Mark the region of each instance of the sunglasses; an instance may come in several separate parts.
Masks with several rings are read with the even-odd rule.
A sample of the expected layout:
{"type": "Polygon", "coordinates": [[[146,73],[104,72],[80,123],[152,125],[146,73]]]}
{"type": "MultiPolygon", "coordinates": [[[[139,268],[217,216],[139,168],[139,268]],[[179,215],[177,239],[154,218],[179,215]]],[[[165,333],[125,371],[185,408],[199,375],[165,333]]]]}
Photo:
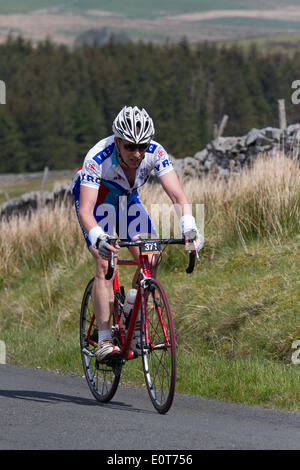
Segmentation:
{"type": "Polygon", "coordinates": [[[146,151],[149,145],[149,143],[141,144],[136,144],[132,143],[122,142],[125,149],[129,151],[133,151],[137,150],[140,152],[146,151]]]}

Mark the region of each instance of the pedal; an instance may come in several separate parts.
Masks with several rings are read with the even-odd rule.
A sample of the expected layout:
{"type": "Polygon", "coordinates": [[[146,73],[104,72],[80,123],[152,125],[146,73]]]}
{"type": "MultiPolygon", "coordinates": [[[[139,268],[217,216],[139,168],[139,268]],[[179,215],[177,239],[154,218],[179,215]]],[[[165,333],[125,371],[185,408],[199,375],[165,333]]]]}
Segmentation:
{"type": "Polygon", "coordinates": [[[87,349],[85,348],[83,348],[82,351],[84,354],[90,357],[94,357],[94,353],[93,353],[87,349]]]}

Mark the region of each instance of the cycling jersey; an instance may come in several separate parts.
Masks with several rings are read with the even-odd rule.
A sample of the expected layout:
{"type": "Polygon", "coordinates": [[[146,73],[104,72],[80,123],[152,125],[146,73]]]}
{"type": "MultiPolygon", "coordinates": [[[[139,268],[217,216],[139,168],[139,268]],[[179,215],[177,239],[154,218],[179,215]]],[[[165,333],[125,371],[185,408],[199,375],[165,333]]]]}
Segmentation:
{"type": "MultiPolygon", "coordinates": [[[[137,189],[147,181],[152,171],[159,177],[174,169],[166,150],[157,142],[151,141],[145,153],[144,158],[137,169],[134,184],[130,185],[120,165],[118,164],[114,139],[114,134],[100,141],[87,153],[83,165],[76,173],[73,180],[71,190],[75,198],[75,204],[78,217],[79,205],[80,185],[98,189],[98,196],[94,211],[94,216],[97,222],[107,234],[113,235],[112,229],[114,225],[120,238],[128,240],[137,234],[148,233],[156,236],[155,230],[147,213],[139,200],[137,189]],[[127,223],[123,223],[125,218],[127,223]]],[[[82,227],[81,227],[88,246],[90,245],[87,235],[82,227]]]]}

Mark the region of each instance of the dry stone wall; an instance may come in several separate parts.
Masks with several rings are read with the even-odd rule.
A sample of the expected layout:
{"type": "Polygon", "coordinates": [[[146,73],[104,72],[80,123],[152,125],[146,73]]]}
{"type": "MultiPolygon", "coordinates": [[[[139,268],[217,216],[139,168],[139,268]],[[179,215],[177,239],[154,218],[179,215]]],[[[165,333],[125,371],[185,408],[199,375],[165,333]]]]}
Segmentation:
{"type": "Polygon", "coordinates": [[[30,211],[35,210],[42,206],[53,207],[57,202],[70,201],[73,199],[70,190],[70,184],[63,184],[56,187],[55,192],[47,192],[35,191],[28,193],[24,194],[20,197],[12,199],[9,201],[0,205],[0,221],[3,219],[8,219],[14,215],[27,215],[30,211]]]}
{"type": "Polygon", "coordinates": [[[189,156],[181,159],[174,159],[173,162],[175,168],[185,179],[194,176],[200,177],[210,172],[214,171],[216,175],[227,177],[231,171],[238,172],[243,166],[248,165],[261,153],[279,149],[283,150],[286,155],[294,154],[300,159],[300,124],[293,124],[283,130],[278,128],[268,127],[261,129],[252,128],[246,135],[239,137],[220,137],[211,142],[202,150],[196,153],[193,157],[189,156]]]}

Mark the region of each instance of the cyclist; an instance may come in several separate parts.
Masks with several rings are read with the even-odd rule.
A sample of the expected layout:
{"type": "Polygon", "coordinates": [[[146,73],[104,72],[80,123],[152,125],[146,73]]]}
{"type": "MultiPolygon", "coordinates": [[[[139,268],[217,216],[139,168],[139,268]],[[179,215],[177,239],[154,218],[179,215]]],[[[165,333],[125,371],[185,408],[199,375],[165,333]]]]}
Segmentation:
{"type": "MultiPolygon", "coordinates": [[[[180,208],[179,221],[182,236],[194,234],[196,250],[203,248],[204,238],[199,233],[186,196],[180,184],[167,152],[160,144],[152,139],[155,132],[153,122],[146,110],[136,107],[125,106],[118,114],[112,125],[113,135],[100,140],[86,155],[83,165],[77,172],[73,180],[72,187],[78,219],[88,247],[96,262],[96,275],[94,281],[92,294],[94,311],[98,328],[98,347],[95,352],[98,361],[101,362],[111,355],[120,354],[120,348],[112,343],[110,329],[110,317],[113,310],[113,297],[112,280],[105,279],[109,259],[112,251],[117,255],[119,245],[113,246],[107,242],[108,237],[113,235],[114,226],[120,239],[130,240],[138,235],[156,236],[156,232],[146,211],[139,200],[137,188],[145,184],[153,169],[164,190],[176,207],[180,208]]],[[[133,246],[130,250],[134,258],[138,260],[138,248],[133,246]]],[[[155,270],[155,260],[150,267],[155,270]]]]}

